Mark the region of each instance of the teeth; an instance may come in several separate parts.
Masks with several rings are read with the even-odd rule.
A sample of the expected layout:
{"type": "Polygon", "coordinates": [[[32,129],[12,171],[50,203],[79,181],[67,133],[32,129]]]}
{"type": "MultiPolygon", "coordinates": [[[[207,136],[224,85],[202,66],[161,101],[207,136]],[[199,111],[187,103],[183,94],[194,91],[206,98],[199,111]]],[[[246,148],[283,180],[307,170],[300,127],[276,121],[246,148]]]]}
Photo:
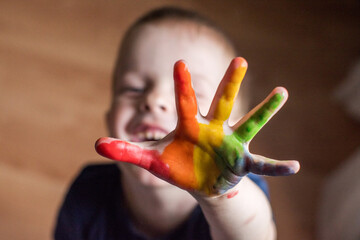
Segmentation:
{"type": "Polygon", "coordinates": [[[160,131],[145,131],[147,132],[143,132],[137,133],[136,137],[141,141],[152,140],[159,140],[165,137],[167,135],[164,132],[160,131]]]}
{"type": "Polygon", "coordinates": [[[153,138],[153,133],[151,132],[145,132],[145,135],[146,139],[153,139],[154,137],[153,138]]]}
{"type": "Polygon", "coordinates": [[[167,135],[163,132],[159,132],[159,139],[161,139],[165,137],[167,135]]]}
{"type": "Polygon", "coordinates": [[[156,139],[156,140],[160,139],[160,133],[159,132],[155,132],[154,135],[154,139],[156,139]]]}

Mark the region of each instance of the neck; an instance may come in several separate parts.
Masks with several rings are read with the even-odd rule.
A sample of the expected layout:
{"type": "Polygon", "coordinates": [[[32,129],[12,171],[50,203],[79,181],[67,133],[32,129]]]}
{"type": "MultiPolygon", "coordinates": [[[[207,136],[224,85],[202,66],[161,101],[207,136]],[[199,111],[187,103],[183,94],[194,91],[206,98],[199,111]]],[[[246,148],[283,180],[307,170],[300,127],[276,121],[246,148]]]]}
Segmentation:
{"type": "Polygon", "coordinates": [[[125,196],[127,206],[136,228],[144,234],[152,237],[164,235],[177,227],[189,216],[196,204],[196,200],[187,192],[171,185],[162,186],[158,187],[154,186],[147,186],[133,179],[128,179],[126,176],[122,175],[122,185],[125,196]]]}

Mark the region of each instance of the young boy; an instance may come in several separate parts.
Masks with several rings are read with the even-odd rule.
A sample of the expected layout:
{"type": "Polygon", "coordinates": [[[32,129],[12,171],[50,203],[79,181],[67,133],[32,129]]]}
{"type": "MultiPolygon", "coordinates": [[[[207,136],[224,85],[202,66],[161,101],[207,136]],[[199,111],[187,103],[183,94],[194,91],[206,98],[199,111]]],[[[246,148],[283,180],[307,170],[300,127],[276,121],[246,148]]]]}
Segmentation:
{"type": "MultiPolygon", "coordinates": [[[[236,55],[234,47],[219,29],[194,13],[174,8],[164,8],[150,12],[131,27],[125,36],[119,54],[114,76],[112,104],[107,114],[107,126],[111,136],[131,143],[109,138],[102,138],[96,143],[97,151],[103,155],[123,162],[114,165],[96,165],[85,168],[72,186],[61,209],[55,233],[55,239],[254,239],[274,239],[276,235],[271,209],[266,194],[266,188],[262,178],[249,172],[270,175],[288,175],[298,171],[299,165],[294,161],[277,162],[248,153],[247,144],[260,128],[285,102],[287,96],[284,88],[276,88],[265,101],[247,115],[232,129],[226,124],[236,95],[247,66],[245,59],[237,58],[230,62],[236,55]],[[216,91],[229,62],[231,63],[219,87],[216,91]],[[209,112],[205,118],[197,112],[197,105],[203,114],[209,112]],[[260,124],[257,120],[263,118],[265,122],[260,124]],[[175,94],[174,89],[173,73],[175,81],[175,94]]],[[[238,113],[245,114],[246,107],[242,104],[238,113]]]]}

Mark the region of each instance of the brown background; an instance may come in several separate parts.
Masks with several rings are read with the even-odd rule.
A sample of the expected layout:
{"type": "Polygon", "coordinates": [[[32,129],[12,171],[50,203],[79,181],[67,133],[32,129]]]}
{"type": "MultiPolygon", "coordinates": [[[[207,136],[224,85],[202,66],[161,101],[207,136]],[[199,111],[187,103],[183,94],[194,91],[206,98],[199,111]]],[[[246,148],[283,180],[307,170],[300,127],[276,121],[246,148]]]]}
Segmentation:
{"type": "Polygon", "coordinates": [[[93,161],[107,162],[97,156],[93,148],[95,139],[106,134],[103,115],[109,103],[109,85],[112,68],[119,42],[126,28],[141,14],[157,6],[172,4],[196,9],[217,22],[228,31],[237,43],[256,78],[253,94],[253,103],[260,101],[275,85],[282,85],[288,88],[291,97],[284,108],[261,132],[252,145],[252,151],[280,159],[299,159],[303,168],[298,175],[286,178],[269,178],[272,205],[277,223],[279,239],[315,239],[316,217],[322,184],[326,176],[345,160],[359,143],[359,125],[345,115],[342,109],[333,99],[332,94],[360,52],[360,6],[358,1],[223,1],[150,1],[146,0],[90,1],[0,0],[0,218],[0,239],[49,239],[57,211],[68,186],[83,164],[93,161]]]}

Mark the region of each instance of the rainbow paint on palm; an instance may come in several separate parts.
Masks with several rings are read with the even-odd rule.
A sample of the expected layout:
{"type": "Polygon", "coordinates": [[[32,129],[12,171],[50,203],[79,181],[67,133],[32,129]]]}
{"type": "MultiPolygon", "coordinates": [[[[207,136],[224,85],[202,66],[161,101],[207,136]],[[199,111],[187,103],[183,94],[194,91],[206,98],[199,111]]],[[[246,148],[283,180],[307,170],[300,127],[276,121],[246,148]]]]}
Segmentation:
{"type": "Polygon", "coordinates": [[[155,175],[184,189],[204,193],[208,195],[218,195],[226,192],[237,184],[243,176],[250,172],[263,175],[280,176],[295,174],[299,169],[299,164],[295,161],[278,161],[252,154],[247,150],[251,140],[275,113],[280,109],[287,99],[287,91],[281,87],[275,88],[266,99],[251,111],[232,128],[227,124],[234,102],[247,68],[247,62],[242,58],[235,58],[231,63],[224,77],[219,86],[207,116],[202,116],[199,112],[194,91],[192,87],[190,74],[185,63],[181,60],[175,64],[174,71],[175,90],[178,119],[177,128],[165,138],[150,145],[141,143],[131,143],[112,138],[100,138],[95,145],[98,153],[108,158],[119,161],[132,163],[148,170],[155,175]]]}

